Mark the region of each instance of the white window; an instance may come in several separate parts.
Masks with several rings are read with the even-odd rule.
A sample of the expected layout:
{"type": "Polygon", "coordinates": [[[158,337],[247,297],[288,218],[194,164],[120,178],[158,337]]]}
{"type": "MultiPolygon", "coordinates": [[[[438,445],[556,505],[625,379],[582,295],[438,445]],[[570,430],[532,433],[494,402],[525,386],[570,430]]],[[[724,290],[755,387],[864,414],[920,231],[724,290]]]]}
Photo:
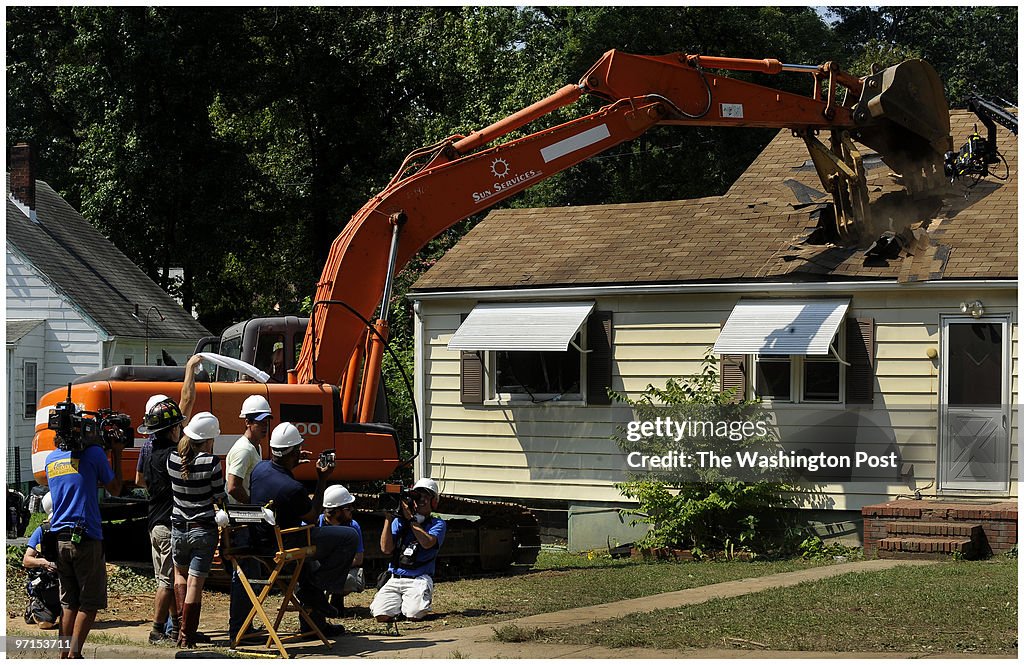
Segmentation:
{"type": "Polygon", "coordinates": [[[845,337],[843,323],[850,302],[848,298],[808,299],[741,299],[735,306],[723,328],[714,349],[718,354],[743,354],[751,357],[754,370],[749,378],[754,395],[771,401],[800,403],[840,403],[844,400],[845,367],[837,358],[845,358],[845,337]]]}
{"type": "MultiPolygon", "coordinates": [[[[809,355],[776,356],[772,355],[754,355],[752,384],[754,396],[775,402],[810,403],[842,403],[845,398],[845,367],[833,354],[825,356],[809,355]]],[[[844,328],[840,328],[830,345],[843,358],[845,350],[844,328]]]]}
{"type": "Polygon", "coordinates": [[[547,401],[583,401],[586,366],[584,354],[580,353],[579,348],[585,348],[584,330],[580,330],[566,351],[495,351],[488,354],[489,393],[493,400],[542,402],[547,401]]]}
{"type": "Polygon", "coordinates": [[[24,361],[24,417],[34,419],[36,415],[37,407],[38,386],[37,365],[36,361],[24,361]]]}
{"type": "Polygon", "coordinates": [[[544,303],[482,303],[475,307],[449,341],[448,348],[454,350],[484,352],[484,365],[487,382],[483,391],[488,399],[503,401],[544,402],[560,401],[581,402],[585,399],[586,371],[586,353],[585,324],[595,306],[595,302],[548,302],[544,303]]]}

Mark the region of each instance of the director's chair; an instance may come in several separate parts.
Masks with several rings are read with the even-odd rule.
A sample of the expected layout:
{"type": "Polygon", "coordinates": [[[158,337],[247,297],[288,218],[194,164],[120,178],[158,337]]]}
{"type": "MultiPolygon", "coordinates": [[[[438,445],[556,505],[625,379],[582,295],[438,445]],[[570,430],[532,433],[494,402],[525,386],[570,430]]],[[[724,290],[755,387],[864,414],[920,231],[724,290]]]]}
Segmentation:
{"type": "Polygon", "coordinates": [[[267,637],[265,648],[275,645],[282,657],[289,658],[284,642],[297,641],[314,635],[327,646],[331,644],[303,606],[293,596],[306,559],[315,555],[316,549],[311,540],[311,525],[282,529],[268,519],[263,506],[256,505],[236,504],[225,507],[230,522],[222,531],[223,539],[221,554],[224,559],[230,562],[252,604],[252,608],[238,633],[231,637],[231,646],[236,647],[247,637],[262,636],[261,632],[249,631],[257,615],[265,627],[267,637]],[[252,528],[268,521],[273,527],[275,543],[269,548],[251,544],[239,544],[242,529],[250,531],[250,542],[253,535],[252,528]],[[279,628],[285,613],[296,610],[301,616],[299,629],[283,636],[279,628]],[[272,621],[264,605],[275,587],[282,592],[282,598],[275,617],[272,621]],[[245,560],[255,560],[265,578],[249,579],[242,568],[245,560]],[[258,595],[253,588],[253,584],[263,585],[258,595]],[[303,621],[311,630],[302,631],[303,621]]]}

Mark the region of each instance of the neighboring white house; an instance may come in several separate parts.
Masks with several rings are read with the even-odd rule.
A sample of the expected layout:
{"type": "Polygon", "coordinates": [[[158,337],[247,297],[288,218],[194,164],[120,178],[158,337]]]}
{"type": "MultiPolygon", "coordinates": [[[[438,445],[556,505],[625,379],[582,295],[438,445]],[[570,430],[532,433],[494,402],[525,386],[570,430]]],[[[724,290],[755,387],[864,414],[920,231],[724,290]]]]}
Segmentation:
{"type": "MultiPolygon", "coordinates": [[[[608,402],[606,388],[636,396],[649,384],[662,387],[669,378],[696,374],[707,351],[720,344],[723,384],[763,398],[781,426],[812,415],[841,435],[849,435],[851,417],[860,421],[856,444],[888,444],[901,458],[900,469],[885,481],[826,483],[815,497],[816,517],[854,535],[860,508],[904,493],[974,500],[1017,497],[1017,349],[1017,138],[1000,129],[1000,149],[1009,163],[1009,181],[989,179],[939,200],[908,202],[887,166],[866,155],[875,221],[916,222],[913,233],[871,253],[827,243],[815,231],[825,198],[801,140],[783,130],[724,196],[686,201],[493,211],[417,282],[411,295],[416,311],[416,384],[424,437],[419,473],[440,480],[444,493],[520,501],[552,512],[567,530],[571,549],[586,549],[636,537],[616,512],[626,504],[613,484],[626,478],[623,452],[610,438],[633,416],[630,409],[608,402]]],[[[954,140],[962,141],[976,119],[966,112],[951,113],[954,140]]]]}
{"type": "Polygon", "coordinates": [[[164,353],[182,366],[194,349],[197,341],[210,333],[45,183],[35,179],[29,148],[23,144],[12,148],[7,186],[6,308],[8,412],[7,433],[8,485],[31,482],[30,444],[36,421],[36,400],[46,393],[102,368],[123,364],[145,364],[147,345],[150,364],[163,364],[164,353]]]}

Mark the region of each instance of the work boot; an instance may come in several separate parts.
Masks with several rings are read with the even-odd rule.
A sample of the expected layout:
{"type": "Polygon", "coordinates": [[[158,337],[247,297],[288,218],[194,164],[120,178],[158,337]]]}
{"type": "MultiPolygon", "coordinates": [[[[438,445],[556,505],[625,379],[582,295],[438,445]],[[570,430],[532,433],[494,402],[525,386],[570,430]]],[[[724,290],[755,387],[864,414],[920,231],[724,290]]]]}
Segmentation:
{"type": "Polygon", "coordinates": [[[162,623],[154,622],[151,629],[148,639],[149,643],[155,645],[165,641],[167,638],[164,632],[164,626],[162,623]]]}
{"type": "Polygon", "coordinates": [[[338,612],[338,616],[343,619],[345,615],[344,596],[344,593],[335,593],[330,596],[330,603],[338,612]]]}
{"type": "Polygon", "coordinates": [[[171,642],[176,644],[178,642],[180,634],[180,617],[175,613],[171,613],[171,627],[169,633],[167,633],[167,639],[171,642]]]}
{"type": "MultiPolygon", "coordinates": [[[[336,637],[344,634],[345,630],[344,626],[332,624],[328,623],[321,613],[311,610],[310,615],[313,621],[323,634],[327,638],[336,637]]],[[[313,629],[300,613],[299,619],[300,631],[304,633],[313,631],[313,629]]]]}
{"type": "Polygon", "coordinates": [[[182,649],[192,649],[196,648],[196,632],[198,627],[201,610],[201,603],[185,603],[182,618],[178,643],[178,647],[182,649]]]}

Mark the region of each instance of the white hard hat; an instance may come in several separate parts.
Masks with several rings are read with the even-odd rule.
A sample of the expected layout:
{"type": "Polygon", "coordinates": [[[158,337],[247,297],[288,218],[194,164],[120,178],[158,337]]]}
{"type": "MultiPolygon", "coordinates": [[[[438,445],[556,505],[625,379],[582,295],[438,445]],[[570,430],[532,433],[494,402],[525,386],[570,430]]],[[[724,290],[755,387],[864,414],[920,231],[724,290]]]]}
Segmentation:
{"type": "Polygon", "coordinates": [[[414,491],[418,489],[424,489],[430,492],[435,497],[439,497],[439,492],[437,482],[429,478],[422,478],[416,482],[412,489],[414,491]]]}
{"type": "Polygon", "coordinates": [[[220,429],[219,420],[211,413],[206,411],[195,414],[184,428],[184,434],[194,441],[200,441],[214,438],[220,434],[220,429]]]}
{"type": "Polygon", "coordinates": [[[355,499],[348,489],[341,485],[332,485],[325,490],[323,498],[323,508],[337,508],[347,506],[354,503],[355,499]]]}
{"type": "Polygon", "coordinates": [[[267,400],[262,395],[251,395],[244,400],[241,407],[240,416],[241,418],[251,417],[255,420],[262,420],[266,417],[272,414],[271,408],[267,400]],[[264,417],[256,417],[261,415],[264,417]]]}
{"type": "Polygon", "coordinates": [[[169,397],[165,395],[161,394],[155,394],[148,399],[145,409],[145,413],[147,413],[158,403],[165,400],[169,399],[169,397]]]}
{"type": "Polygon", "coordinates": [[[289,449],[302,443],[304,439],[294,425],[288,422],[282,422],[275,427],[271,434],[270,441],[270,447],[275,450],[281,451],[289,449]]]}
{"type": "Polygon", "coordinates": [[[53,509],[53,501],[50,492],[47,492],[42,498],[41,502],[43,510],[48,516],[52,515],[53,509]]]}

